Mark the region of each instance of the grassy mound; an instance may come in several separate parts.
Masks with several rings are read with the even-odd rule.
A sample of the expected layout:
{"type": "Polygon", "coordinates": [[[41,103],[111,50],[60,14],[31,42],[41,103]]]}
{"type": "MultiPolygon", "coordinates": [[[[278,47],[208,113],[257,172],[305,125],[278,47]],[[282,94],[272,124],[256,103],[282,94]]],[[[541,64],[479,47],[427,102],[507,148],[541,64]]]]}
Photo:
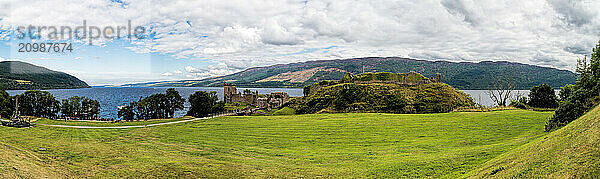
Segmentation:
{"type": "MultiPolygon", "coordinates": [[[[386,178],[411,177],[456,178],[505,152],[510,151],[545,134],[543,124],[553,113],[522,110],[508,110],[489,112],[458,112],[435,114],[392,114],[370,113],[320,114],[277,116],[246,116],[224,117],[172,125],[131,129],[76,129],[41,126],[24,129],[0,127],[0,143],[19,149],[17,155],[28,154],[21,160],[34,165],[23,165],[0,145],[0,171],[9,171],[13,173],[3,178],[12,178],[20,176],[27,178],[45,178],[47,171],[59,171],[67,178],[262,178],[363,178],[367,177],[386,178]]],[[[48,173],[49,178],[58,178],[48,173]]]]}
{"type": "Polygon", "coordinates": [[[283,107],[283,108],[277,110],[272,113],[272,115],[293,115],[295,114],[295,110],[291,108],[287,107],[283,107]]]}
{"type": "Polygon", "coordinates": [[[341,82],[339,83],[322,85],[317,87],[310,87],[314,92],[307,96],[300,98],[291,101],[289,105],[297,110],[297,113],[317,113],[330,112],[334,113],[345,112],[374,112],[397,113],[431,113],[448,112],[461,107],[473,106],[475,104],[468,95],[444,83],[431,83],[412,85],[406,85],[394,83],[349,83],[341,82]]]}
{"type": "Polygon", "coordinates": [[[566,126],[522,147],[508,153],[502,155],[471,172],[468,176],[479,178],[483,177],[516,178],[595,178],[600,176],[600,107],[596,107],[585,115],[566,126]]]}

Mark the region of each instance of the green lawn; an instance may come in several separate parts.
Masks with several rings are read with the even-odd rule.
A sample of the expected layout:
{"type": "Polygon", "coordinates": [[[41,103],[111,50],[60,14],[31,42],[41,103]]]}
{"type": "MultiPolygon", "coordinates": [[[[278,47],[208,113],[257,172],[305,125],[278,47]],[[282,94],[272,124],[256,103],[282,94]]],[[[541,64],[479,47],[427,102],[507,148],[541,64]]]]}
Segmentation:
{"type": "Polygon", "coordinates": [[[186,116],[186,117],[177,118],[171,119],[161,119],[144,121],[142,120],[138,121],[122,122],[103,122],[97,121],[99,122],[91,121],[83,121],[69,120],[67,121],[63,120],[39,119],[33,123],[40,124],[62,125],[81,126],[92,126],[97,127],[120,126],[133,126],[153,124],[160,123],[164,123],[168,122],[184,120],[193,119],[193,117],[186,116]]]}
{"type": "Polygon", "coordinates": [[[545,136],[540,138],[491,160],[471,171],[467,176],[474,178],[581,178],[599,178],[600,174],[600,106],[597,106],[585,115],[565,126],[545,136]]]}
{"type": "Polygon", "coordinates": [[[205,177],[412,177],[458,177],[501,154],[546,134],[544,130],[544,122],[553,113],[521,110],[508,110],[489,112],[462,112],[438,114],[324,114],[277,116],[223,117],[180,124],[134,129],[82,129],[58,128],[42,126],[26,129],[0,127],[0,146],[11,146],[19,155],[29,158],[36,158],[35,162],[19,165],[13,171],[9,158],[0,155],[0,178],[4,175],[9,176],[25,172],[30,168],[41,168],[52,177],[76,176],[81,177],[184,177],[188,178],[205,177]],[[19,166],[29,166],[21,170],[19,166]]]}

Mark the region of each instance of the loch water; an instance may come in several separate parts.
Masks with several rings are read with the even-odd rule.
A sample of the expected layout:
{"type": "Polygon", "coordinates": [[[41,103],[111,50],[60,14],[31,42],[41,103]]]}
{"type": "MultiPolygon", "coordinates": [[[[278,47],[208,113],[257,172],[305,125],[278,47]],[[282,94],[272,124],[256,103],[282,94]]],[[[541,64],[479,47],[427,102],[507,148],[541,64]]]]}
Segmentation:
{"type": "MultiPolygon", "coordinates": [[[[101,106],[100,116],[104,118],[117,118],[118,106],[126,105],[133,101],[137,101],[141,98],[149,96],[153,94],[161,93],[165,93],[168,87],[97,87],[93,88],[73,89],[66,89],[44,90],[49,92],[52,94],[59,100],[65,99],[74,96],[84,96],[93,99],[98,100],[101,106]]],[[[189,107],[189,103],[187,102],[187,98],[196,91],[216,91],[219,98],[221,101],[223,98],[223,87],[174,87],[186,101],[184,110],[177,111],[175,115],[176,117],[180,117],[184,115],[189,107]]],[[[261,94],[276,92],[285,92],[294,97],[303,96],[303,89],[299,88],[238,88],[238,91],[242,91],[248,89],[252,91],[257,91],[261,94]]],[[[476,103],[486,106],[491,106],[494,104],[485,90],[462,90],[471,96],[476,103]]],[[[529,91],[527,90],[515,90],[512,95],[520,94],[523,95],[528,95],[529,91]]],[[[20,94],[26,90],[8,90],[7,92],[11,95],[20,94]]]]}

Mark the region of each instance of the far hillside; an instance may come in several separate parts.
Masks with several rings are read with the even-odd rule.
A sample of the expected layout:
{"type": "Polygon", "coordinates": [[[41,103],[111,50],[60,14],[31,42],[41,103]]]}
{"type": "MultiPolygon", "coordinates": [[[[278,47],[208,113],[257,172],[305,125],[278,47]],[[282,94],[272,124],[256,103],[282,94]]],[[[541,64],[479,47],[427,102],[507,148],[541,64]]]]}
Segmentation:
{"type": "Polygon", "coordinates": [[[88,88],[89,86],[83,81],[71,75],[61,72],[50,70],[46,68],[19,61],[2,61],[0,64],[0,89],[6,90],[25,89],[60,89],[83,88],[88,88]]]}
{"type": "Polygon", "coordinates": [[[223,82],[233,83],[240,87],[290,87],[294,88],[303,87],[324,80],[339,80],[348,72],[355,74],[366,72],[380,72],[407,73],[413,71],[421,74],[429,78],[434,78],[438,72],[442,74],[442,81],[456,88],[465,90],[472,89],[487,89],[495,79],[499,77],[510,78],[515,82],[518,89],[528,89],[541,83],[545,83],[556,89],[565,85],[574,83],[578,76],[570,71],[511,62],[497,62],[485,61],[477,63],[465,62],[458,63],[443,61],[429,61],[395,57],[371,57],[351,59],[311,61],[299,63],[283,64],[264,67],[251,68],[231,75],[200,80],[192,80],[135,84],[126,86],[164,87],[168,86],[179,87],[201,87],[208,86],[217,87],[222,86],[223,82]]]}

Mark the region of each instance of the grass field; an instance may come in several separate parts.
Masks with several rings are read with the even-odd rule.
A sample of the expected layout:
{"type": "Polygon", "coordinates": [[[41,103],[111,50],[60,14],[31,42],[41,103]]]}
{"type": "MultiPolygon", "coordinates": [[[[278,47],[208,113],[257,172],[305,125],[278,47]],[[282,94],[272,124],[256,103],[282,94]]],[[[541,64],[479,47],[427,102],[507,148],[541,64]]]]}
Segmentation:
{"type": "Polygon", "coordinates": [[[0,149],[4,150],[0,158],[0,177],[23,176],[33,173],[37,176],[64,177],[170,177],[194,178],[199,177],[452,177],[460,177],[484,163],[504,153],[545,135],[544,122],[553,113],[521,110],[486,112],[459,112],[439,114],[327,114],[274,116],[223,117],[172,125],[131,129],[77,129],[40,126],[26,129],[0,127],[0,149]],[[15,164],[19,157],[24,157],[28,163],[15,164]]]}
{"type": "Polygon", "coordinates": [[[504,178],[598,178],[600,175],[600,107],[596,107],[587,114],[564,127],[532,142],[504,154],[488,162],[469,173],[468,176],[479,178],[489,177],[504,178]]]}
{"type": "Polygon", "coordinates": [[[84,126],[104,127],[109,126],[131,126],[144,125],[162,123],[177,121],[191,119],[193,119],[193,117],[189,117],[185,117],[170,119],[158,119],[145,121],[141,120],[140,121],[120,122],[109,122],[97,121],[99,122],[93,121],[85,121],[67,120],[69,121],[62,120],[38,119],[31,122],[33,122],[37,124],[44,124],[61,125],[84,126]]]}

